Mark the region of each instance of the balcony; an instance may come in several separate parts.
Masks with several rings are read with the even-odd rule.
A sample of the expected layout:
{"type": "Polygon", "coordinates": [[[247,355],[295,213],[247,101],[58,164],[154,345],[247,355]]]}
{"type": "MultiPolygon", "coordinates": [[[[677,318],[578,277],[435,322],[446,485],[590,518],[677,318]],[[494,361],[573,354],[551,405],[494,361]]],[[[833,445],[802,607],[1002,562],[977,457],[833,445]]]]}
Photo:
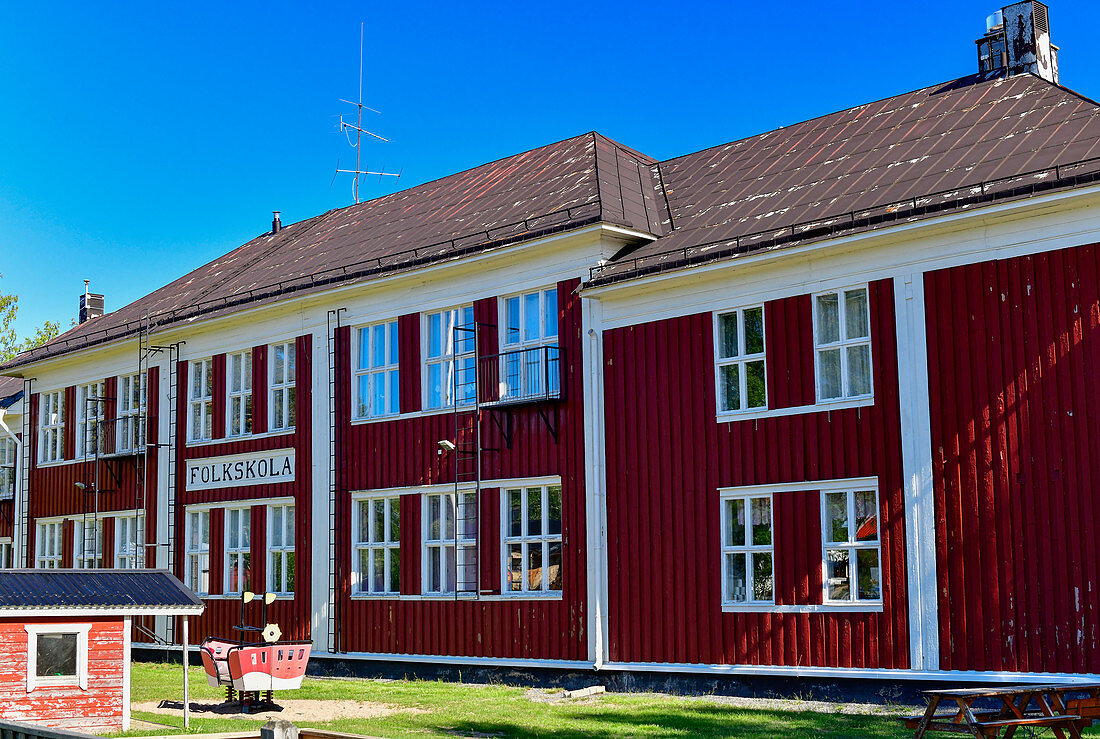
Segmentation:
{"type": "Polygon", "coordinates": [[[481,389],[481,405],[492,407],[519,405],[562,400],[561,367],[561,348],[551,345],[511,350],[493,355],[482,356],[479,360],[478,384],[481,389]]]}

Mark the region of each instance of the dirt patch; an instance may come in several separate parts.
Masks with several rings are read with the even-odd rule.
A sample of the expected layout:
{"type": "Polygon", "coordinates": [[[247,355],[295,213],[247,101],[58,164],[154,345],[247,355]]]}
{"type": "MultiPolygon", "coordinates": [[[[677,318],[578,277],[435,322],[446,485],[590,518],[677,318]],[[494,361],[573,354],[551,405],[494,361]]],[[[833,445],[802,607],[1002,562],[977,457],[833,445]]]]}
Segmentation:
{"type": "MultiPolygon", "coordinates": [[[[700,696],[678,696],[660,693],[620,693],[614,695],[635,697],[676,698],[696,702],[705,702],[745,709],[797,712],[804,711],[827,714],[862,715],[880,716],[884,714],[894,715],[913,712],[912,707],[854,703],[831,702],[790,699],[756,698],[714,695],[700,696]]],[[[596,703],[612,695],[606,693],[571,699],[563,689],[552,689],[530,688],[525,691],[525,698],[538,703],[583,705],[596,703]]]]}
{"type": "MultiPolygon", "coordinates": [[[[191,702],[190,707],[192,716],[199,717],[235,718],[257,720],[280,718],[293,722],[298,721],[318,722],[349,718],[379,718],[398,713],[424,713],[423,709],[401,707],[379,702],[348,700],[303,700],[290,699],[278,701],[278,708],[263,706],[252,707],[246,714],[240,702],[209,704],[191,702]]],[[[157,702],[132,703],[132,710],[168,715],[182,716],[184,704],[180,701],[165,700],[157,702]]]]}

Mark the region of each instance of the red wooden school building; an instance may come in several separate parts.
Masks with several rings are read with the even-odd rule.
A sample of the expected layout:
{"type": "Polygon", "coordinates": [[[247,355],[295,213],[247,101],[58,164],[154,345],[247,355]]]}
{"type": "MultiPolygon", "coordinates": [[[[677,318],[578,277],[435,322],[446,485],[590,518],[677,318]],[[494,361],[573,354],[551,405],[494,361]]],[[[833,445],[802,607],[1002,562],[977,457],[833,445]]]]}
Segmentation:
{"type": "MultiPolygon", "coordinates": [[[[276,592],[275,619],[291,638],[312,638],[320,657],[431,663],[774,675],[1020,679],[1020,673],[1100,674],[1099,558],[1088,543],[1099,525],[1095,378],[1100,327],[1100,106],[1060,85],[1041,3],[1006,6],[1005,23],[1024,18],[1032,32],[1029,57],[982,55],[980,73],[662,162],[594,133],[578,136],[403,191],[273,230],[129,306],[90,320],[0,369],[26,379],[23,469],[13,536],[18,561],[37,567],[161,565],[177,573],[208,605],[196,633],[228,633],[243,589],[276,592]]],[[[147,625],[177,642],[172,619],[155,619],[147,625]]]]}

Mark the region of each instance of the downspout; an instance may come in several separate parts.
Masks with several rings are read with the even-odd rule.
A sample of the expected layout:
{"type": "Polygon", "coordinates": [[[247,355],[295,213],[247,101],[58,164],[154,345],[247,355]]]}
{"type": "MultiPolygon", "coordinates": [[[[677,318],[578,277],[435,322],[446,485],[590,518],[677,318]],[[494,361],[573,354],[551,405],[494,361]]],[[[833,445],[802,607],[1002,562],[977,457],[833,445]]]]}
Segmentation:
{"type": "Polygon", "coordinates": [[[22,443],[18,436],[5,423],[6,408],[0,408],[0,428],[15,444],[16,456],[14,469],[15,473],[13,496],[13,509],[12,562],[13,566],[24,563],[24,554],[21,550],[22,544],[22,501],[21,497],[22,487],[22,443]]]}

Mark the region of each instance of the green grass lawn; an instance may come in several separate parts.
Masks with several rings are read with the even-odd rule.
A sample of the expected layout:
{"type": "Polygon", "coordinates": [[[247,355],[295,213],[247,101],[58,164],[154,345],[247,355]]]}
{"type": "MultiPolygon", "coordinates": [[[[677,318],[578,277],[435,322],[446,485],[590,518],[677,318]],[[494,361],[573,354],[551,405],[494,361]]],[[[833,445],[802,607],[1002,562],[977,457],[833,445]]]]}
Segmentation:
{"type": "MultiPolygon", "coordinates": [[[[662,737],[808,737],[864,739],[913,736],[895,718],[844,715],[839,713],[745,709],[708,700],[646,694],[608,693],[590,698],[554,703],[535,702],[525,697],[525,688],[500,685],[473,685],[434,681],[331,680],[306,678],[301,690],[276,694],[276,699],[341,700],[369,701],[417,710],[378,718],[341,719],[324,722],[297,722],[302,726],[378,736],[453,737],[457,736],[576,737],[631,736],[662,737]]],[[[132,700],[138,702],[182,699],[181,666],[134,663],[132,677],[132,700]]],[[[241,731],[258,728],[264,722],[233,718],[203,718],[192,716],[191,732],[241,731]]],[[[201,667],[192,667],[190,685],[192,702],[217,703],[224,697],[224,691],[209,687],[201,667]]],[[[181,727],[159,733],[182,732],[182,719],[135,711],[133,717],[181,727]]],[[[129,733],[148,734],[148,729],[129,733]]],[[[1089,736],[1100,736],[1094,729],[1089,736]]]]}

